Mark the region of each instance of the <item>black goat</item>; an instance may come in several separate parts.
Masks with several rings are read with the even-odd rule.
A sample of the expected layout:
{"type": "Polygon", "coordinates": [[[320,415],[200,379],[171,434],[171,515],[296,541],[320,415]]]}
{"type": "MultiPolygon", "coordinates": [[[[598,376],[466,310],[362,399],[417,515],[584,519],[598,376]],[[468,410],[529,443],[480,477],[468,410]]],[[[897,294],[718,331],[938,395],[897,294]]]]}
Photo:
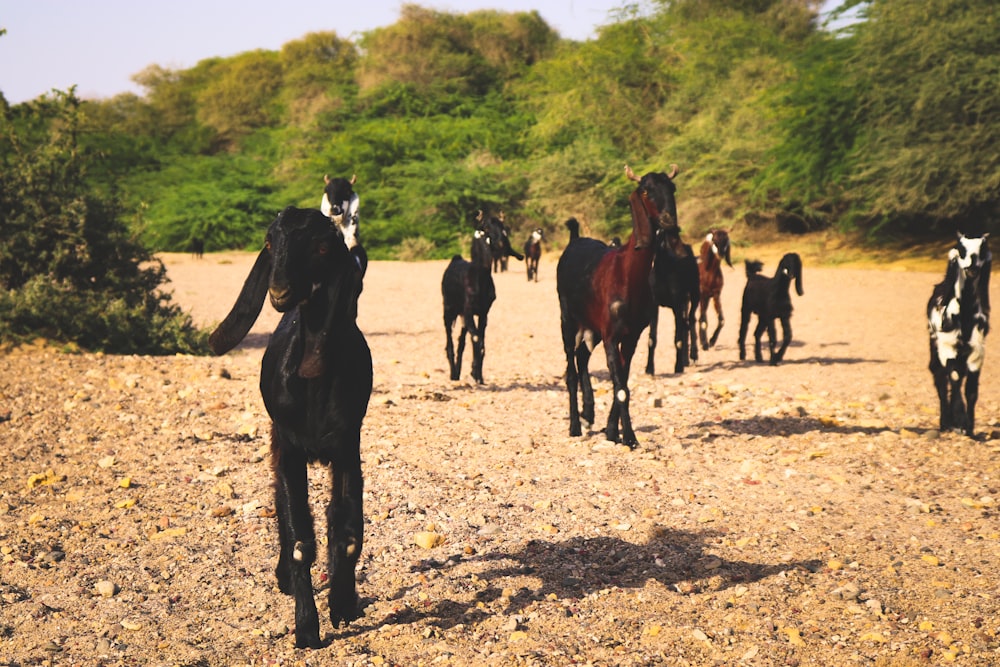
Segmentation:
{"type": "Polygon", "coordinates": [[[368,257],[361,241],[359,218],[359,197],[352,187],[358,182],[355,174],[349,179],[338,177],[334,178],[324,175],[324,192],[321,202],[321,209],[338,227],[346,245],[361,270],[362,278],[366,271],[368,263],[368,257]]]}
{"type": "Polygon", "coordinates": [[[198,259],[202,259],[204,251],[204,240],[200,237],[195,237],[190,239],[188,246],[189,251],[192,257],[198,259]]]}
{"type": "Polygon", "coordinates": [[[975,406],[978,398],[979,378],[985,355],[985,338],[989,330],[989,283],[991,271],[991,253],[988,246],[988,234],[978,237],[967,237],[959,232],[957,245],[951,250],[944,280],[935,286],[927,307],[927,313],[930,338],[930,370],[932,374],[940,405],[939,426],[941,430],[954,429],[972,437],[974,433],[975,406]],[[965,382],[965,402],[962,398],[963,378],[965,382]]]}
{"type": "Polygon", "coordinates": [[[363,483],[360,454],[360,432],[373,384],[372,359],[368,345],[356,322],[360,271],[332,221],[319,210],[288,208],[281,212],[268,228],[266,241],[230,313],[208,339],[213,352],[222,355],[240,342],[258,317],[266,294],[282,317],[267,346],[262,359],[260,385],[263,401],[272,421],[271,450],[280,551],[275,573],[280,591],[295,597],[295,641],[297,647],[322,648],[310,570],[316,556],[316,537],[308,500],[307,463],[317,462],[330,466],[332,483],[331,498],[327,508],[328,564],[330,573],[329,616],[335,628],[360,616],[354,573],[363,546],[363,483]]]}
{"type": "Polygon", "coordinates": [[[658,229],[656,238],[657,248],[650,277],[654,299],[649,328],[647,365],[645,371],[649,375],[655,375],[655,352],[657,341],[659,307],[671,308],[674,316],[674,337],[676,354],[674,373],[682,373],[686,366],[698,360],[697,331],[695,327],[696,312],[700,299],[699,265],[691,246],[680,239],[679,228],[675,226],[658,229]]]}
{"type": "Polygon", "coordinates": [[[540,228],[536,228],[525,242],[524,249],[524,253],[526,264],[527,281],[538,281],[538,271],[542,248],[541,243],[544,239],[544,231],[540,228]]]}
{"type": "Polygon", "coordinates": [[[607,440],[618,441],[620,421],[624,444],[633,449],[638,443],[632,425],[629,410],[628,374],[639,337],[649,322],[654,303],[650,279],[656,248],[656,231],[661,226],[676,225],[675,185],[672,180],[678,171],[675,165],[671,173],[648,173],[639,180],[626,165],[626,176],[638,183],[629,200],[633,225],[632,234],[623,247],[611,248],[599,240],[581,237],[573,240],[567,245],[557,264],[557,290],[560,302],[562,339],[567,362],[566,382],[569,395],[570,436],[582,435],[581,418],[592,424],[594,420],[594,398],[588,367],[590,357],[595,346],[603,341],[614,392],[606,430],[607,440]],[[578,406],[578,389],[582,389],[583,403],[582,416],[578,406]]]}
{"type": "Polygon", "coordinates": [[[774,278],[768,278],[759,274],[763,264],[758,261],[746,260],[747,281],[742,300],[741,323],[738,342],[740,360],[746,360],[745,345],[749,322],[752,314],[757,314],[758,320],[754,333],[755,341],[754,354],[756,362],[762,362],[761,342],[763,331],[767,330],[770,353],[770,365],[777,365],[783,358],[784,354],[792,339],[790,319],[793,309],[789,291],[792,281],[799,296],[803,296],[801,259],[795,252],[783,255],[774,278]],[[776,332],[774,322],[777,319],[781,321],[783,333],[780,348],[776,349],[776,332]]]}
{"type": "Polygon", "coordinates": [[[493,273],[506,272],[509,256],[515,256],[510,239],[510,229],[504,222],[504,214],[501,210],[496,216],[485,217],[481,209],[476,216],[477,227],[483,229],[489,238],[489,247],[493,273]]]}
{"type": "MultiPolygon", "coordinates": [[[[471,261],[466,261],[459,254],[454,256],[445,271],[441,285],[446,336],[446,352],[449,364],[451,380],[459,380],[466,333],[471,335],[473,350],[472,375],[476,383],[483,384],[483,365],[485,353],[485,334],[489,311],[496,298],[496,292],[491,270],[496,256],[494,252],[494,237],[489,234],[489,221],[483,222],[480,214],[472,244],[471,261]],[[458,317],[462,317],[462,327],[458,335],[457,355],[453,341],[453,328],[458,317]]],[[[505,254],[523,260],[523,256],[517,253],[506,243],[502,246],[505,254]]]]}

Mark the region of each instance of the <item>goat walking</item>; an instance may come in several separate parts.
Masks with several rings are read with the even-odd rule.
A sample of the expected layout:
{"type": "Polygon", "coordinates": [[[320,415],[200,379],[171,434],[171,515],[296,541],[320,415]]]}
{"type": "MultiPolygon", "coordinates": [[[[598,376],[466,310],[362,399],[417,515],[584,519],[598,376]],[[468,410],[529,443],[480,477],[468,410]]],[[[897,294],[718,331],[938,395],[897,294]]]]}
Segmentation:
{"type": "Polygon", "coordinates": [[[363,278],[368,264],[368,257],[361,241],[359,221],[359,197],[352,187],[358,182],[355,174],[349,179],[338,177],[334,178],[324,175],[324,192],[321,202],[321,211],[335,223],[343,236],[344,242],[360,269],[363,278]]]}
{"type": "Polygon", "coordinates": [[[763,362],[761,346],[763,332],[767,330],[770,353],[770,366],[778,365],[792,339],[792,332],[790,320],[793,309],[789,291],[793,280],[798,295],[803,296],[802,279],[802,265],[800,257],[795,253],[790,253],[783,256],[774,277],[770,278],[760,275],[762,262],[746,260],[747,283],[743,293],[740,330],[738,342],[740,360],[746,360],[745,342],[750,319],[753,314],[757,314],[758,320],[754,333],[755,342],[754,351],[755,362],[763,362]],[[776,332],[774,322],[777,318],[782,325],[782,341],[780,348],[776,349],[776,332]]]}
{"type": "MultiPolygon", "coordinates": [[[[446,347],[451,380],[456,381],[460,379],[462,358],[465,346],[466,333],[471,335],[473,349],[472,376],[477,383],[483,384],[483,365],[485,353],[485,335],[489,311],[496,298],[496,292],[491,270],[495,258],[494,249],[495,241],[489,232],[490,221],[483,222],[481,211],[472,244],[471,261],[466,261],[459,255],[454,255],[442,278],[442,290],[446,347]],[[454,325],[460,316],[463,324],[458,335],[457,353],[453,340],[454,325]]],[[[523,256],[515,252],[508,243],[503,245],[502,253],[523,261],[523,256]]]]}
{"type": "Polygon", "coordinates": [[[280,591],[295,598],[295,646],[320,648],[319,620],[309,570],[316,557],[316,537],[309,505],[307,463],[319,462],[331,468],[332,489],[327,511],[328,565],[330,574],[329,617],[335,628],[360,616],[354,573],[363,545],[363,483],[360,453],[360,432],[373,384],[372,360],[369,348],[356,322],[360,273],[337,228],[318,210],[286,207],[269,226],[265,243],[230,313],[208,339],[214,354],[225,354],[243,339],[259,315],[266,294],[282,317],[263,354],[259,389],[272,422],[271,451],[280,551],[275,573],[280,591]]]}
{"type": "Polygon", "coordinates": [[[723,260],[732,269],[730,239],[727,230],[713,229],[707,235],[701,246],[698,267],[699,271],[700,295],[699,328],[701,345],[704,350],[708,350],[716,344],[724,323],[721,299],[721,293],[724,283],[722,268],[723,260]],[[710,338],[707,333],[708,325],[707,313],[710,300],[714,306],[717,317],[717,324],[710,338]]]}
{"type": "Polygon", "coordinates": [[[583,389],[583,419],[592,424],[594,420],[594,397],[588,367],[590,357],[595,346],[603,340],[614,392],[606,430],[607,440],[618,441],[620,421],[624,444],[633,449],[638,445],[631,421],[629,406],[628,374],[639,337],[648,324],[654,303],[650,279],[656,243],[656,231],[662,225],[676,225],[675,185],[672,180],[678,172],[675,164],[670,174],[650,172],[638,179],[626,165],[626,176],[638,183],[629,200],[633,224],[632,234],[622,248],[611,248],[599,240],[582,237],[571,240],[560,257],[557,267],[557,290],[560,302],[562,339],[567,362],[566,382],[569,395],[570,436],[581,436],[581,414],[578,404],[578,389],[583,389]]]}
{"type": "Polygon", "coordinates": [[[927,307],[927,314],[930,339],[930,367],[940,404],[939,426],[942,431],[952,429],[973,437],[975,408],[978,397],[979,378],[985,356],[985,339],[989,329],[989,284],[991,269],[991,253],[988,246],[988,234],[978,237],[967,237],[959,232],[957,245],[950,251],[945,279],[935,286],[927,307]],[[965,383],[965,402],[962,397],[963,378],[965,383]]]}
{"type": "Polygon", "coordinates": [[[674,314],[675,373],[682,373],[685,367],[698,361],[698,355],[695,324],[696,311],[700,298],[699,267],[691,246],[680,239],[679,228],[675,225],[658,229],[656,237],[657,249],[650,278],[654,299],[649,328],[647,365],[645,371],[649,375],[655,375],[655,354],[660,306],[670,308],[674,314]]]}
{"type": "Polygon", "coordinates": [[[537,282],[538,280],[538,269],[542,250],[541,243],[544,238],[544,231],[540,228],[536,228],[531,234],[525,243],[524,248],[524,252],[526,267],[527,280],[537,282]]]}

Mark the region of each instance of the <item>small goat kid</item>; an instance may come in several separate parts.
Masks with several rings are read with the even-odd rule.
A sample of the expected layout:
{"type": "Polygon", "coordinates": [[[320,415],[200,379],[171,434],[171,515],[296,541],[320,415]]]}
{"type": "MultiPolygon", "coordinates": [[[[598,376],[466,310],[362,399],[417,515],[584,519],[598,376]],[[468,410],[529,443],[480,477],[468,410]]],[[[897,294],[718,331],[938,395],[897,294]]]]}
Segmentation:
{"type": "Polygon", "coordinates": [[[767,330],[770,353],[770,366],[778,365],[792,339],[792,332],[790,320],[793,309],[789,292],[792,281],[799,296],[803,296],[802,279],[802,265],[800,257],[795,253],[783,255],[774,278],[768,278],[759,274],[763,264],[758,261],[746,261],[747,282],[742,300],[741,323],[738,342],[740,360],[746,360],[745,343],[751,314],[757,314],[758,320],[754,333],[755,343],[754,351],[755,361],[763,362],[761,346],[763,332],[767,330]],[[783,334],[781,346],[776,350],[776,334],[774,320],[781,320],[783,334]]]}
{"type": "MultiPolygon", "coordinates": [[[[467,332],[471,336],[473,348],[472,376],[477,383],[484,384],[483,365],[485,353],[485,335],[489,311],[496,298],[496,292],[491,270],[495,257],[493,249],[495,241],[489,232],[490,221],[483,222],[480,212],[471,250],[471,262],[465,260],[459,255],[454,255],[442,278],[442,292],[447,354],[451,380],[456,381],[460,379],[462,359],[467,332]],[[458,336],[457,353],[453,340],[453,330],[458,317],[462,317],[462,326],[458,336]]],[[[523,256],[517,253],[506,243],[503,247],[504,254],[523,260],[523,256]]]]}
{"type": "Polygon", "coordinates": [[[566,380],[569,397],[570,436],[582,435],[578,390],[583,389],[583,419],[592,424],[594,419],[594,396],[588,368],[589,359],[595,346],[603,341],[614,392],[606,430],[607,440],[618,441],[620,421],[624,444],[633,449],[638,443],[631,422],[629,406],[628,374],[639,337],[648,324],[654,303],[650,281],[658,226],[676,225],[675,185],[672,180],[678,172],[675,165],[671,173],[648,173],[638,180],[626,165],[626,177],[639,182],[629,199],[634,231],[621,248],[612,248],[595,239],[582,237],[571,240],[560,257],[557,267],[557,290],[560,302],[562,339],[567,362],[566,380]]]}
{"type": "Polygon", "coordinates": [[[360,271],[330,218],[317,210],[288,208],[281,212],[268,228],[266,241],[230,313],[208,339],[214,354],[223,354],[239,344],[260,314],[265,295],[282,317],[267,346],[262,359],[260,385],[263,401],[272,421],[271,450],[280,551],[275,573],[280,591],[295,597],[295,641],[297,647],[322,648],[310,570],[316,556],[316,539],[308,499],[307,463],[319,462],[330,466],[333,489],[327,509],[328,565],[330,574],[329,617],[335,628],[360,616],[354,573],[363,545],[363,483],[360,454],[360,432],[372,388],[372,358],[366,341],[356,322],[360,271]]]}
{"type": "Polygon", "coordinates": [[[952,429],[973,437],[975,408],[978,397],[979,378],[985,355],[985,338],[989,329],[989,282],[991,270],[991,253],[988,246],[988,234],[978,237],[967,237],[959,232],[957,245],[950,251],[945,279],[935,286],[927,308],[928,325],[930,337],[930,367],[940,404],[939,426],[942,431],[952,429]],[[965,382],[965,402],[962,398],[963,378],[965,382]]]}
{"type": "Polygon", "coordinates": [[[660,228],[656,235],[656,252],[650,277],[654,300],[649,326],[646,374],[655,375],[655,351],[657,342],[659,307],[670,308],[674,315],[675,373],[682,373],[685,367],[699,360],[695,324],[696,310],[700,299],[699,272],[697,260],[690,245],[682,242],[679,228],[675,225],[660,228]]]}
{"type": "Polygon", "coordinates": [[[716,344],[724,323],[721,300],[721,293],[724,283],[722,268],[723,260],[732,269],[730,239],[727,230],[713,229],[707,235],[701,246],[698,266],[700,286],[699,330],[702,349],[708,350],[716,344]],[[710,300],[713,304],[717,317],[717,324],[711,336],[707,335],[708,325],[707,313],[710,300]]]}
{"type": "Polygon", "coordinates": [[[540,228],[536,228],[531,234],[525,243],[524,248],[524,252],[526,267],[527,280],[537,282],[538,280],[538,270],[542,249],[541,243],[544,239],[544,231],[540,228]]]}
{"type": "Polygon", "coordinates": [[[325,185],[320,210],[335,223],[343,236],[345,244],[357,263],[363,277],[367,269],[368,257],[360,239],[359,214],[359,197],[352,187],[358,182],[355,174],[350,179],[340,178],[334,178],[324,175],[325,185]]]}

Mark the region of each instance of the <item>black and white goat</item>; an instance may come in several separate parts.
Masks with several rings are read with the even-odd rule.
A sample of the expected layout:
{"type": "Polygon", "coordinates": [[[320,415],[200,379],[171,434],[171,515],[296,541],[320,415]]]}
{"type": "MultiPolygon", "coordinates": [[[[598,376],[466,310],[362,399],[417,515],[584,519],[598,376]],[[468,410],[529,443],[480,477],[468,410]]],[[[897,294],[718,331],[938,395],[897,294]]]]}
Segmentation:
{"type": "Polygon", "coordinates": [[[957,245],[950,250],[945,279],[934,287],[927,309],[928,326],[930,337],[930,367],[940,404],[939,426],[942,431],[952,429],[973,437],[975,406],[978,398],[979,378],[985,355],[985,339],[989,329],[989,282],[991,270],[991,253],[988,246],[988,234],[978,237],[967,237],[959,232],[957,245]],[[962,398],[963,378],[965,383],[965,402],[962,398]]]}
{"type": "Polygon", "coordinates": [[[538,281],[538,271],[542,249],[541,243],[544,239],[544,231],[540,228],[536,228],[525,242],[524,249],[524,253],[526,265],[527,281],[538,281]]]}
{"type": "Polygon", "coordinates": [[[497,273],[507,271],[508,258],[514,254],[510,240],[510,229],[504,222],[504,214],[501,210],[497,216],[485,216],[481,209],[476,216],[477,228],[484,230],[489,239],[489,248],[492,260],[492,272],[497,273]]]}
{"type": "Polygon", "coordinates": [[[358,182],[355,174],[349,179],[338,177],[334,178],[324,175],[325,186],[320,208],[338,227],[346,245],[359,267],[363,278],[368,264],[368,257],[361,241],[359,222],[359,197],[352,187],[358,182]]]}
{"type": "Polygon", "coordinates": [[[308,498],[308,462],[320,462],[331,469],[332,489],[327,511],[328,565],[330,574],[329,617],[335,628],[360,616],[354,573],[363,545],[363,483],[360,454],[360,432],[373,384],[372,359],[366,340],[356,323],[360,272],[330,218],[317,210],[288,207],[270,224],[265,243],[232,309],[208,340],[214,353],[223,354],[237,345],[255,323],[267,295],[273,307],[283,315],[263,354],[259,389],[272,422],[271,451],[280,551],[275,573],[280,591],[295,598],[295,641],[297,647],[322,648],[310,569],[316,557],[316,538],[308,498]]]}
{"type": "Polygon", "coordinates": [[[770,350],[770,365],[777,365],[783,358],[784,354],[792,339],[792,332],[790,320],[793,309],[789,291],[793,281],[798,295],[803,296],[801,259],[795,252],[783,255],[774,278],[759,275],[763,264],[758,261],[746,260],[747,281],[742,300],[741,323],[738,342],[740,360],[746,360],[745,345],[749,322],[754,313],[759,318],[754,333],[755,342],[754,353],[755,361],[762,362],[761,342],[763,331],[767,330],[770,350]],[[776,339],[775,320],[780,320],[783,332],[780,348],[776,349],[776,339]]]}
{"type": "MultiPolygon", "coordinates": [[[[496,298],[496,289],[491,273],[495,258],[494,247],[495,241],[489,230],[490,221],[483,222],[481,212],[477,219],[478,223],[472,242],[471,261],[466,261],[459,255],[454,256],[445,271],[441,284],[446,338],[446,352],[449,364],[451,380],[459,381],[466,334],[470,334],[473,348],[472,377],[478,383],[483,384],[483,365],[485,353],[485,335],[489,311],[496,298]],[[462,325],[458,337],[457,354],[453,340],[453,330],[458,317],[462,317],[462,325]]],[[[525,259],[507,243],[502,246],[506,256],[512,256],[519,260],[525,259]]]]}

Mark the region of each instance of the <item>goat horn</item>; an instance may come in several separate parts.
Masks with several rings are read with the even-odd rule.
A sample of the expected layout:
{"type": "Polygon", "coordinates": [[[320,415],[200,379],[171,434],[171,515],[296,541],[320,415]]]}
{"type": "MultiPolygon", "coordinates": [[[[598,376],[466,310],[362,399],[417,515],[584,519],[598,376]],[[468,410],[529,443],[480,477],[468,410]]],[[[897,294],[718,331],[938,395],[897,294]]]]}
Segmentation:
{"type": "Polygon", "coordinates": [[[330,181],[330,178],[328,174],[324,174],[324,181],[327,185],[330,181]]]}
{"type": "Polygon", "coordinates": [[[673,179],[674,179],[679,172],[679,168],[677,164],[671,164],[671,171],[668,175],[668,178],[673,179]]]}
{"type": "Polygon", "coordinates": [[[356,174],[352,174],[352,176],[349,182],[352,186],[356,183],[357,179],[356,174]]]}
{"type": "Polygon", "coordinates": [[[630,167],[626,164],[624,168],[626,177],[630,180],[637,182],[641,181],[634,173],[630,167]]]}

